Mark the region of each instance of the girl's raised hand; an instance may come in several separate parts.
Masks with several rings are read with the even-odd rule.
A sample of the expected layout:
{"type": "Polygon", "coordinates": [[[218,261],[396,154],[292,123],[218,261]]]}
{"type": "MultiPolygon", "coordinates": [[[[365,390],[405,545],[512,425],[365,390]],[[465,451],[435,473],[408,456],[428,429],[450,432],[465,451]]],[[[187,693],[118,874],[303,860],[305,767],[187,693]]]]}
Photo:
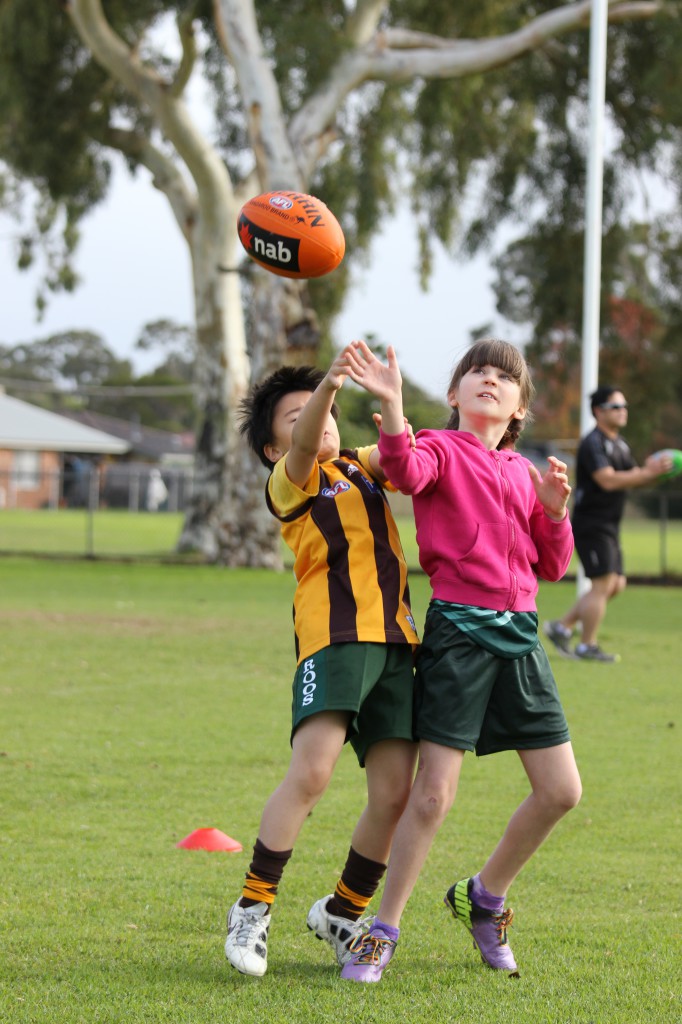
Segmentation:
{"type": "Polygon", "coordinates": [[[567,503],[572,489],[568,483],[567,466],[554,456],[549,456],[548,460],[549,466],[543,477],[532,463],[528,468],[536,494],[548,515],[559,522],[565,517],[567,503]]]}
{"type": "Polygon", "coordinates": [[[348,375],[352,380],[380,399],[392,400],[401,396],[402,380],[395,351],[391,345],[387,349],[387,364],[383,364],[372,352],[363,340],[354,341],[344,349],[343,356],[348,375]]]}

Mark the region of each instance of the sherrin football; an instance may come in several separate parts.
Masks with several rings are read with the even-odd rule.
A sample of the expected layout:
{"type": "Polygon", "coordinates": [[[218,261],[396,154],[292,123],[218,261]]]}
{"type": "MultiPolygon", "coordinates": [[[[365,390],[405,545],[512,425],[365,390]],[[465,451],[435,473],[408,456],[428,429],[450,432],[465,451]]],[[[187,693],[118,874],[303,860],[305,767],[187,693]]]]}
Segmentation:
{"type": "Polygon", "coordinates": [[[247,254],[256,262],[275,274],[286,277],[304,279],[323,276],[338,267],[345,253],[345,238],[339,223],[325,204],[314,196],[294,191],[274,191],[255,196],[245,203],[240,212],[238,222],[239,239],[247,254]]]}
{"type": "Polygon", "coordinates": [[[672,459],[673,464],[672,469],[657,478],[657,482],[664,482],[672,479],[682,473],[682,450],[674,449],[665,449],[655,453],[655,458],[666,457],[672,459]]]}

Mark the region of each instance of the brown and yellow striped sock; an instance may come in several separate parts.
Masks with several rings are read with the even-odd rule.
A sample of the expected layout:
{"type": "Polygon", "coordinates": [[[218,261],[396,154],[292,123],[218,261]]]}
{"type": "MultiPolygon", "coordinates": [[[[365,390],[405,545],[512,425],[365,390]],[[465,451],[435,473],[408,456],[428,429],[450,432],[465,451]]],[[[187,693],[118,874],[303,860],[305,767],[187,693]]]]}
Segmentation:
{"type": "Polygon", "coordinates": [[[365,912],[386,870],[386,865],[369,859],[356,852],[351,845],[346,863],[333,895],[326,905],[327,912],[354,922],[365,912]]]}
{"type": "Polygon", "coordinates": [[[242,895],[238,904],[243,907],[250,907],[261,902],[271,905],[276,897],[280,880],[293,851],[273,851],[267,848],[258,838],[254,846],[253,857],[248,871],[245,878],[242,895]]]}

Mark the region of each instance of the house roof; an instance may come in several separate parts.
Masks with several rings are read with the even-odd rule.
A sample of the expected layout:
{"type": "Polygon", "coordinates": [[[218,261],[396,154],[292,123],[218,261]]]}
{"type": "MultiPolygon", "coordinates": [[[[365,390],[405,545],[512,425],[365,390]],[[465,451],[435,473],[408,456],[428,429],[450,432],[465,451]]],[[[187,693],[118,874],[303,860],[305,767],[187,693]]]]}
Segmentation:
{"type": "Polygon", "coordinates": [[[130,450],[131,444],[100,430],[92,428],[0,392],[0,449],[12,449],[109,454],[124,454],[130,450]]]}
{"type": "Polygon", "coordinates": [[[181,459],[192,459],[196,440],[192,432],[173,432],[143,425],[135,421],[125,420],[88,410],[70,411],[67,415],[73,420],[101,430],[129,442],[130,450],[137,455],[145,458],[163,461],[170,458],[181,459]]]}

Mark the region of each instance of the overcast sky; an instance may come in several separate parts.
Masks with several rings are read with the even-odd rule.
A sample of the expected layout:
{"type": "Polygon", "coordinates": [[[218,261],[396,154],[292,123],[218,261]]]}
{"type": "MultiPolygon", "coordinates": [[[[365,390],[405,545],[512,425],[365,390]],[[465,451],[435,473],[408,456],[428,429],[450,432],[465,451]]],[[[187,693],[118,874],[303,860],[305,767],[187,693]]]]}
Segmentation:
{"type": "MultiPolygon", "coordinates": [[[[0,344],[9,345],[35,340],[70,328],[95,331],[118,356],[131,358],[139,371],[159,361],[154,355],[136,353],[133,346],[145,323],[164,318],[185,324],[193,322],[190,262],[186,247],[163,196],[150,185],[144,171],[135,180],[122,168],[116,172],[109,200],[85,220],[76,265],[83,282],[75,293],[52,296],[42,322],[36,322],[34,300],[37,274],[16,271],[12,242],[13,223],[0,216],[0,279],[3,285],[0,306],[0,344]]],[[[356,270],[356,281],[335,327],[335,338],[339,345],[372,332],[381,342],[394,344],[405,372],[435,397],[443,396],[451,368],[469,343],[469,330],[491,321],[501,330],[489,284],[492,276],[486,256],[465,265],[451,261],[440,250],[429,292],[420,292],[416,271],[415,234],[407,212],[391,223],[386,232],[375,240],[368,270],[356,270]]]]}

